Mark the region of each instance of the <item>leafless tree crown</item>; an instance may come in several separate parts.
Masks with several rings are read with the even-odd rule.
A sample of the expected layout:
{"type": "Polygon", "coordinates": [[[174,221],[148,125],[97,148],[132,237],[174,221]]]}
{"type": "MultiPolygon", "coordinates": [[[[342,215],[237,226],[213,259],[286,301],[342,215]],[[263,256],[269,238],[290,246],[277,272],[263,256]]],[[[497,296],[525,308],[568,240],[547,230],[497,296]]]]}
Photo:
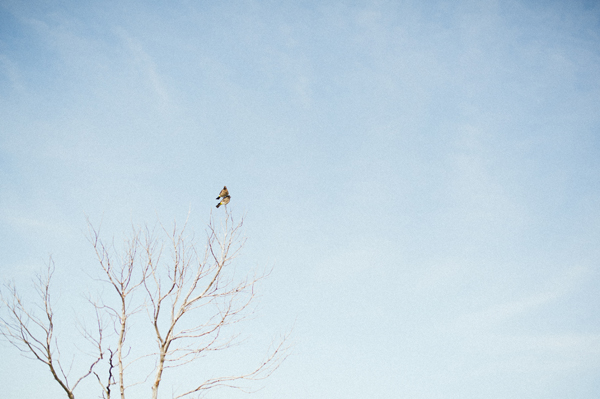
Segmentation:
{"type": "MultiPolygon", "coordinates": [[[[207,225],[205,245],[200,246],[194,236],[187,233],[187,219],[182,227],[166,228],[160,224],[153,228],[134,229],[121,251],[101,240],[99,231],[88,220],[89,240],[96,252],[102,283],[108,288],[98,299],[89,298],[94,314],[94,328],[82,328],[81,332],[94,349],[88,365],[74,378],[61,362],[58,341],[54,334],[55,317],[51,299],[51,283],[55,265],[51,258],[44,273],[36,277],[35,286],[39,299],[37,312],[23,301],[14,284],[6,284],[0,296],[3,313],[0,319],[0,334],[23,354],[44,363],[70,399],[76,398],[74,392],[81,381],[90,376],[98,381],[102,398],[108,399],[117,394],[124,399],[128,388],[138,384],[149,384],[153,399],[157,399],[165,370],[191,364],[211,353],[231,348],[237,341],[237,335],[228,328],[249,316],[258,281],[268,274],[247,276],[241,279],[236,276],[233,261],[239,254],[245,242],[242,233],[243,219],[236,223],[231,213],[226,210],[217,227],[213,215],[207,225]],[[139,333],[153,336],[154,348],[138,347],[145,341],[129,339],[130,335],[139,333]],[[130,371],[136,368],[146,371],[146,378],[140,378],[139,373],[129,381],[130,371]],[[147,315],[145,323],[131,321],[147,315]]],[[[268,378],[287,357],[287,335],[276,342],[257,366],[248,372],[209,377],[193,382],[181,391],[171,394],[173,398],[199,396],[212,388],[223,386],[249,390],[246,382],[268,378]]]]}

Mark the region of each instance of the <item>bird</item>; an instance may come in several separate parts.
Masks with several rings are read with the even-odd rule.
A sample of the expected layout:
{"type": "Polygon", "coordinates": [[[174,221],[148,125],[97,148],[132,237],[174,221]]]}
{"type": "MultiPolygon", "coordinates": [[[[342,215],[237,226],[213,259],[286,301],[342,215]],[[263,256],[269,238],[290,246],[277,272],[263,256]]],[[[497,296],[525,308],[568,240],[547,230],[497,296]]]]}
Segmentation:
{"type": "Polygon", "coordinates": [[[219,195],[216,199],[219,200],[217,199],[223,198],[229,195],[228,189],[225,185],[224,187],[221,191],[219,195]]]}
{"type": "Polygon", "coordinates": [[[225,195],[222,200],[216,206],[216,208],[218,208],[222,205],[227,205],[230,201],[230,195],[225,195]]]}

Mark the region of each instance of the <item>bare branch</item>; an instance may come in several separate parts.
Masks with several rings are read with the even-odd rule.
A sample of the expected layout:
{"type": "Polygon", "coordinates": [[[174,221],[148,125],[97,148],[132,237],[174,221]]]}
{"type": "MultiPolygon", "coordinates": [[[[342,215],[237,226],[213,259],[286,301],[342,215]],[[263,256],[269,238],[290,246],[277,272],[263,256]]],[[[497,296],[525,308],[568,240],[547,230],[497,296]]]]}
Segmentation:
{"type": "Polygon", "coordinates": [[[55,268],[52,258],[50,257],[45,273],[38,275],[34,281],[34,287],[39,297],[41,304],[39,308],[44,314],[41,318],[26,305],[13,284],[7,284],[4,288],[8,293],[0,293],[0,303],[7,316],[0,317],[1,328],[0,333],[5,339],[25,355],[31,355],[37,360],[45,364],[49,369],[53,377],[70,399],[74,398],[74,390],[79,383],[93,372],[93,369],[100,360],[101,354],[90,364],[89,369],[78,378],[72,387],[69,383],[69,372],[65,372],[60,361],[60,352],[56,337],[54,337],[54,314],[52,306],[50,291],[51,281],[55,268]]]}
{"type": "MultiPolygon", "coordinates": [[[[211,354],[234,347],[242,342],[234,326],[252,315],[257,283],[270,274],[237,276],[234,263],[246,242],[242,234],[243,218],[236,222],[226,206],[223,218],[216,222],[212,212],[206,231],[206,245],[200,245],[188,231],[189,213],[183,225],[167,228],[159,223],[153,228],[133,228],[123,247],[117,250],[112,242],[106,243],[88,219],[88,239],[95,252],[99,267],[99,279],[106,288],[96,299],[88,298],[96,314],[95,326],[90,330],[82,323],[77,325],[81,335],[92,347],[91,362],[78,372],[79,377],[70,382],[71,368],[76,368],[77,362],[63,362],[54,330],[55,317],[51,303],[50,284],[55,265],[50,261],[45,275],[38,276],[34,283],[40,300],[38,308],[26,306],[13,284],[7,284],[0,294],[0,305],[5,312],[0,316],[0,334],[23,354],[44,363],[70,399],[74,398],[73,392],[87,376],[94,375],[101,388],[101,397],[110,399],[118,386],[120,399],[124,399],[127,388],[151,381],[152,398],[157,399],[165,369],[188,365],[211,354]],[[156,349],[150,351],[128,338],[132,331],[136,338],[145,336],[134,320],[143,309],[150,320],[148,333],[156,340],[156,349]],[[143,368],[149,357],[155,358],[153,370],[143,368]],[[141,369],[134,381],[130,383],[130,372],[141,369]]],[[[247,382],[268,378],[288,356],[287,335],[268,351],[264,360],[250,372],[223,376],[214,376],[204,381],[192,381],[182,394],[173,393],[173,397],[179,398],[202,393],[219,385],[248,391],[247,382]]]]}
{"type": "Polygon", "coordinates": [[[205,391],[220,386],[233,388],[248,392],[248,389],[239,384],[244,381],[252,381],[263,380],[271,376],[289,355],[288,352],[289,348],[286,344],[289,338],[289,334],[284,336],[264,360],[252,371],[246,374],[213,378],[206,381],[191,390],[176,396],[174,399],[182,398],[198,392],[205,391]]]}
{"type": "MultiPolygon", "coordinates": [[[[96,309],[102,309],[108,312],[113,322],[113,328],[117,336],[116,353],[111,352],[111,356],[109,364],[110,374],[112,377],[113,359],[115,354],[118,371],[118,381],[121,399],[125,399],[125,382],[124,371],[125,367],[123,350],[128,328],[128,319],[143,308],[143,304],[130,310],[130,299],[136,290],[143,285],[146,275],[146,267],[137,268],[138,250],[140,246],[140,231],[133,228],[130,240],[126,241],[122,257],[117,255],[118,260],[115,264],[114,258],[100,237],[98,232],[88,220],[88,238],[94,249],[100,266],[104,273],[106,278],[105,282],[111,286],[117,294],[118,308],[102,304],[94,303],[96,309]]],[[[105,394],[109,394],[105,388],[105,394]]]]}
{"type": "MultiPolygon", "coordinates": [[[[243,220],[235,224],[231,214],[227,211],[218,229],[212,216],[207,227],[207,237],[205,250],[201,252],[193,240],[186,236],[187,221],[179,230],[175,223],[172,230],[162,229],[171,251],[171,264],[161,268],[158,263],[149,261],[148,276],[144,283],[151,307],[149,312],[158,347],[156,373],[152,389],[154,399],[156,398],[165,368],[176,367],[191,363],[209,353],[230,348],[237,336],[223,333],[226,328],[246,318],[248,309],[255,297],[255,285],[264,275],[235,283],[233,270],[229,270],[233,260],[239,255],[245,241],[241,236],[243,220]]],[[[234,385],[234,381],[259,379],[271,373],[266,371],[275,364],[280,365],[282,343],[262,365],[250,373],[236,376],[222,377],[206,381],[182,396],[219,385],[234,385]]],[[[152,246],[145,244],[146,258],[153,259],[152,246]]]]}

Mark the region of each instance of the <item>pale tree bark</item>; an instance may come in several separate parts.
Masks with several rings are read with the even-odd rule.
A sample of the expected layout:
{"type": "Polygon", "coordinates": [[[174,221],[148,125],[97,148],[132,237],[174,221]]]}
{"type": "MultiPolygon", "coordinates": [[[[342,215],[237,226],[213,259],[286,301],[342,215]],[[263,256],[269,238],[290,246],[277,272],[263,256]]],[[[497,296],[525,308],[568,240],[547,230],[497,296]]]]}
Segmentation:
{"type": "MultiPolygon", "coordinates": [[[[114,329],[117,333],[116,352],[109,348],[110,355],[109,359],[107,383],[103,385],[105,398],[109,399],[111,392],[110,386],[114,384],[113,367],[114,369],[113,358],[116,357],[116,366],[118,370],[118,385],[121,399],[125,399],[125,391],[126,387],[124,373],[125,367],[123,351],[128,327],[128,320],[133,314],[142,309],[143,303],[136,306],[130,306],[131,298],[138,287],[142,285],[145,278],[145,272],[146,268],[137,264],[138,260],[139,238],[140,234],[138,230],[133,229],[131,237],[126,243],[122,255],[111,255],[111,250],[100,238],[99,233],[88,220],[88,238],[93,246],[101,268],[105,277],[104,282],[110,285],[117,296],[118,307],[112,306],[102,301],[93,302],[96,309],[105,311],[114,322],[114,329]]],[[[96,375],[99,381],[100,377],[96,375]]]]}
{"type": "Polygon", "coordinates": [[[5,312],[0,318],[0,334],[26,356],[44,363],[48,368],[54,379],[71,399],[75,398],[74,391],[81,381],[92,374],[94,368],[101,360],[103,356],[101,348],[102,332],[94,340],[99,349],[99,353],[86,370],[71,384],[69,380],[69,373],[64,371],[60,358],[60,353],[57,340],[54,335],[55,318],[52,306],[50,290],[51,279],[54,272],[54,262],[50,257],[45,274],[37,276],[33,284],[41,302],[37,307],[27,306],[14,285],[10,284],[5,285],[3,292],[0,292],[0,302],[5,312]],[[43,315],[37,314],[40,310],[43,315]]]}
{"type": "MultiPolygon", "coordinates": [[[[36,286],[40,297],[42,318],[23,303],[13,284],[6,286],[7,292],[0,297],[6,316],[0,319],[2,329],[0,334],[21,351],[46,364],[54,378],[70,399],[74,399],[74,390],[83,379],[93,373],[101,388],[101,397],[108,399],[115,395],[117,385],[120,399],[124,399],[129,386],[148,383],[152,398],[157,399],[166,369],[190,365],[209,354],[231,348],[238,343],[236,334],[231,327],[251,314],[256,284],[269,273],[236,278],[234,262],[246,240],[241,235],[243,220],[236,222],[226,207],[216,223],[212,215],[206,231],[206,241],[200,245],[186,229],[187,221],[180,227],[134,230],[122,249],[118,250],[102,241],[98,230],[89,223],[89,240],[95,251],[101,270],[101,281],[110,288],[97,299],[90,300],[94,307],[97,324],[93,333],[84,328],[83,337],[93,344],[97,355],[72,386],[61,364],[54,332],[54,315],[50,298],[50,284],[55,265],[50,261],[46,274],[38,278],[36,286]],[[144,335],[142,328],[149,328],[156,341],[156,350],[141,346],[139,342],[128,338],[132,333],[144,335]],[[130,382],[127,376],[129,368],[140,366],[147,371],[151,369],[150,357],[154,358],[154,368],[145,380],[130,382]],[[150,323],[130,322],[141,310],[146,310],[150,323]]],[[[287,357],[287,334],[272,345],[261,362],[246,372],[233,372],[229,375],[209,375],[170,395],[175,399],[201,394],[213,388],[221,386],[248,390],[247,382],[268,378],[287,357]]]]}
{"type": "MultiPolygon", "coordinates": [[[[255,285],[263,276],[245,278],[237,282],[229,270],[233,261],[239,254],[246,240],[240,236],[244,220],[235,223],[232,215],[225,208],[225,215],[218,230],[212,217],[208,226],[206,243],[203,252],[194,241],[186,236],[186,224],[179,229],[175,225],[172,231],[163,230],[168,237],[171,259],[165,268],[158,260],[162,254],[163,242],[148,236],[144,246],[148,262],[147,276],[144,282],[150,307],[151,320],[156,338],[158,350],[155,374],[152,386],[152,398],[157,399],[165,368],[181,366],[193,362],[207,353],[231,348],[235,339],[222,337],[223,330],[245,318],[249,307],[255,296],[255,285]],[[199,322],[197,316],[208,309],[212,310],[211,315],[199,322]]],[[[220,386],[243,388],[238,384],[243,381],[264,379],[273,373],[286,357],[285,336],[256,368],[244,374],[216,377],[195,384],[188,390],[174,397],[179,398],[220,386]]]]}

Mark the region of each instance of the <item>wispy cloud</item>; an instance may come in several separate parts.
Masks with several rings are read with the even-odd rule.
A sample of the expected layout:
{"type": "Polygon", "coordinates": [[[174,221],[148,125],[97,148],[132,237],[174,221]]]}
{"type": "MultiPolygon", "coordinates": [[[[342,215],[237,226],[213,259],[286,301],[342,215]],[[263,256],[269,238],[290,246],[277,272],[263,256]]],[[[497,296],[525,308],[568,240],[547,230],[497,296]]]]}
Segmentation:
{"type": "Polygon", "coordinates": [[[133,66],[141,72],[141,76],[145,79],[145,82],[154,94],[157,100],[159,110],[165,111],[173,105],[171,96],[163,78],[158,71],[156,63],[144,48],[142,42],[134,37],[123,28],[119,28],[114,30],[122,40],[126,48],[129,52],[133,66]]]}
{"type": "Polygon", "coordinates": [[[452,328],[457,334],[469,336],[481,334],[486,331],[499,331],[505,323],[529,316],[546,306],[553,304],[568,296],[580,286],[591,273],[590,269],[582,266],[573,266],[545,281],[539,283],[540,288],[538,292],[530,293],[516,299],[512,299],[495,303],[482,309],[464,314],[457,319],[452,328]]]}
{"type": "Polygon", "coordinates": [[[18,67],[17,63],[12,60],[5,54],[0,54],[0,74],[4,75],[9,84],[8,86],[13,90],[17,91],[17,95],[22,94],[24,90],[24,86],[21,74],[18,67]]]}

